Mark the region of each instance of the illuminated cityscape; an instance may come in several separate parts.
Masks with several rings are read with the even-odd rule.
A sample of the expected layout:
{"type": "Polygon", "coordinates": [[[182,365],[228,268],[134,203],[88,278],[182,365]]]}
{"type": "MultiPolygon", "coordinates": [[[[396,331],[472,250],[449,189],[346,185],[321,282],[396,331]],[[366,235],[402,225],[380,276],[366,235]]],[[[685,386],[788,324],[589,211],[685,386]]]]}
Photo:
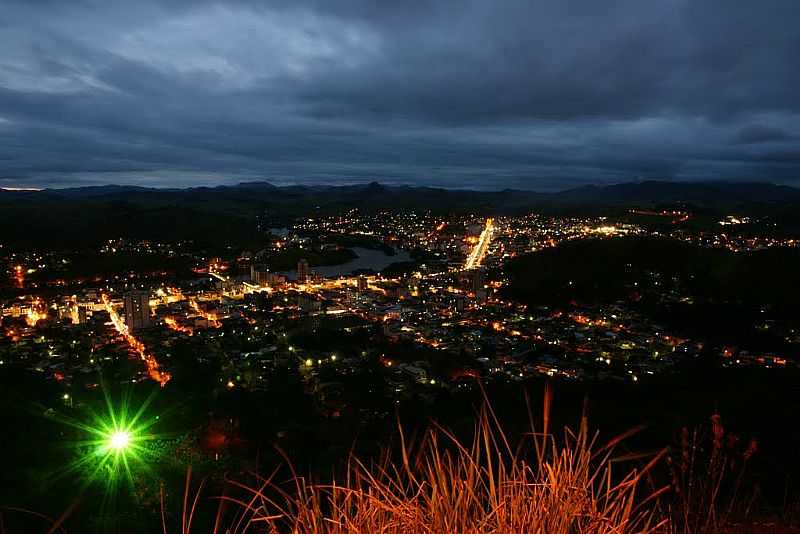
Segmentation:
{"type": "Polygon", "coordinates": [[[788,534],[800,532],[800,233],[800,16],[797,0],[721,1],[544,0],[381,2],[367,0],[43,1],[2,0],[0,15],[0,534],[200,533],[229,534],[788,534]]]}
{"type": "Polygon", "coordinates": [[[48,248],[2,244],[5,281],[0,310],[0,371],[27,387],[50,419],[93,417],[94,424],[67,422],[66,426],[96,435],[102,467],[120,473],[113,479],[136,485],[136,470],[123,473],[127,461],[164,466],[167,458],[186,457],[174,467],[201,466],[205,477],[247,467],[254,443],[312,451],[319,439],[338,452],[356,434],[388,435],[396,413],[453,417],[490,389],[495,397],[555,382],[568,391],[604,391],[600,399],[622,394],[655,398],[655,391],[695,382],[693,398],[705,398],[708,384],[724,384],[738,373],[764,373],[761,384],[793,379],[799,371],[800,331],[791,285],[800,252],[798,234],[779,226],[767,211],[705,213],[685,206],[659,209],[623,206],[604,210],[604,214],[580,215],[581,207],[567,213],[454,210],[338,209],[309,216],[255,217],[256,237],[227,234],[214,243],[114,237],[73,248],[48,248]],[[128,424],[95,415],[104,395],[142,395],[149,391],[182,413],[168,424],[143,406],[128,424]],[[140,429],[138,418],[144,416],[155,435],[140,429]]]}
{"type": "MultiPolygon", "coordinates": [[[[87,372],[118,356],[99,356],[118,346],[143,362],[132,381],[151,379],[164,386],[170,379],[170,346],[184,336],[206,356],[222,360],[221,384],[257,389],[269,387],[268,370],[280,365],[298,369],[311,393],[319,388],[316,367],[326,364],[347,374],[362,364],[361,358],[337,354],[337,348],[319,351],[284,344],[280,333],[326,329],[348,333],[372,331],[386,342],[453,355],[466,351],[473,359],[438,368],[421,359],[407,362],[388,351],[376,355],[372,342],[356,348],[391,368],[389,397],[415,394],[420,383],[439,388],[468,388],[463,376],[520,380],[535,375],[561,376],[573,380],[613,377],[629,381],[671,370],[706,349],[703,340],[688,338],[646,320],[628,298],[605,304],[533,307],[504,291],[510,280],[505,265],[516,257],[582,240],[647,238],[671,240],[739,253],[770,248],[795,249],[800,242],[793,238],[739,237],[726,230],[732,218],[724,218],[717,231],[690,232],[681,227],[666,235],[631,221],[629,214],[616,218],[549,217],[534,214],[518,217],[435,216],[431,213],[395,212],[362,213],[352,210],[338,216],[299,219],[290,227],[265,233],[269,247],[257,253],[233,250],[230,256],[209,258],[179,245],[118,240],[101,245],[96,254],[112,256],[133,252],[183,258],[188,264],[186,279],[134,272],[122,277],[65,279],[59,271],[70,262],[66,253],[9,252],[5,259],[11,284],[21,291],[17,297],[3,301],[4,365],[34,369],[46,380],[56,380],[67,394],[80,387],[87,372]],[[270,271],[269,260],[292,248],[308,256],[345,248],[337,243],[338,236],[360,239],[361,252],[393,260],[384,272],[350,271],[346,260],[336,275],[322,275],[302,257],[292,271],[270,271]],[[213,349],[225,335],[235,337],[236,351],[213,349]],[[36,356],[39,346],[49,347],[45,357],[36,356]],[[79,342],[82,350],[70,349],[79,342]]],[[[732,352],[733,341],[717,346],[727,365],[794,366],[789,354],[745,348],[732,352]]],[[[665,287],[657,272],[635,283],[637,292],[658,291],[660,300],[681,302],[691,298],[680,284],[665,287]]],[[[682,223],[691,219],[690,213],[671,212],[666,216],[682,223]]],[[[790,327],[784,336],[796,344],[800,334],[790,327]]],[[[662,217],[662,213],[634,213],[638,216],[662,217]]]]}

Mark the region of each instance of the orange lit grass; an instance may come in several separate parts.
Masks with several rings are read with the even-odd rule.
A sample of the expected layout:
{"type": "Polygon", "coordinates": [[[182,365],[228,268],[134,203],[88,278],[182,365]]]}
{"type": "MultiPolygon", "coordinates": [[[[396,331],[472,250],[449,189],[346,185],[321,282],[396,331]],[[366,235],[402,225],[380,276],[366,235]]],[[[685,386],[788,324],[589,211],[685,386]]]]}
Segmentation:
{"type": "MultiPolygon", "coordinates": [[[[562,445],[547,432],[547,406],[542,433],[530,432],[519,444],[511,445],[489,406],[479,413],[472,442],[465,444],[444,428],[434,425],[417,446],[407,442],[402,434],[398,460],[370,466],[352,457],[344,480],[322,486],[296,475],[288,487],[270,478],[262,479],[258,488],[236,482],[231,483],[246,494],[244,498],[222,497],[215,532],[289,532],[297,534],[381,533],[390,534],[430,533],[496,534],[539,533],[545,534],[655,532],[666,525],[655,516],[655,501],[667,488],[641,495],[642,480],[664,453],[623,458],[614,455],[617,444],[635,431],[628,432],[601,446],[589,431],[584,417],[577,432],[565,429],[562,445]],[[231,504],[236,511],[233,523],[219,520],[229,516],[231,504]]],[[[197,502],[196,496],[190,509],[184,511],[183,532],[188,532],[197,502]]],[[[188,504],[189,480],[184,501],[188,504]]]]}

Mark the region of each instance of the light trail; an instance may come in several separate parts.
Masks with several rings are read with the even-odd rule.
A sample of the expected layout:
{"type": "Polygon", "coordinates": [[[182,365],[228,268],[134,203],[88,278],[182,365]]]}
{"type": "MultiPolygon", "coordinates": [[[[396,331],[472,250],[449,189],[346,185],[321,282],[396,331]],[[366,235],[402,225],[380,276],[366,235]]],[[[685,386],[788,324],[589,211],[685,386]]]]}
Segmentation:
{"type": "Polygon", "coordinates": [[[134,337],[128,330],[127,326],[122,320],[106,294],[102,294],[102,301],[111,318],[112,323],[117,331],[126,341],[133,350],[138,354],[140,358],[145,364],[149,377],[164,387],[171,378],[171,373],[162,370],[160,365],[154,355],[147,350],[143,343],[134,337]]]}
{"type": "Polygon", "coordinates": [[[491,241],[494,229],[492,217],[486,220],[486,225],[483,231],[480,235],[478,241],[473,249],[470,253],[465,263],[464,269],[469,270],[480,266],[488,250],[489,245],[491,241]]]}

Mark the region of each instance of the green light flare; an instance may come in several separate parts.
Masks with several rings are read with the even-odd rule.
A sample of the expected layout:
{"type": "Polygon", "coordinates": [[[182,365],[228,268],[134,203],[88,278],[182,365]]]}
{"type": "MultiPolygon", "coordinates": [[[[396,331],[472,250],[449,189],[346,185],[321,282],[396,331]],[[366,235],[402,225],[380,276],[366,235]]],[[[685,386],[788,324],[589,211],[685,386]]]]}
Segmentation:
{"type": "Polygon", "coordinates": [[[146,411],[153,398],[153,394],[136,408],[132,407],[127,396],[122,397],[121,402],[114,403],[106,393],[105,398],[106,409],[99,413],[91,410],[83,421],[61,420],[79,431],[85,437],[72,443],[78,455],[58,476],[79,476],[86,486],[96,482],[105,486],[106,495],[113,495],[120,484],[134,485],[134,478],[154,476],[151,466],[157,463],[157,447],[152,447],[152,442],[160,437],[152,432],[152,427],[158,420],[158,416],[147,416],[146,411]]]}
{"type": "Polygon", "coordinates": [[[131,439],[130,433],[126,431],[122,430],[123,431],[116,431],[111,435],[107,445],[108,448],[118,453],[124,453],[124,450],[129,446],[131,439]]]}

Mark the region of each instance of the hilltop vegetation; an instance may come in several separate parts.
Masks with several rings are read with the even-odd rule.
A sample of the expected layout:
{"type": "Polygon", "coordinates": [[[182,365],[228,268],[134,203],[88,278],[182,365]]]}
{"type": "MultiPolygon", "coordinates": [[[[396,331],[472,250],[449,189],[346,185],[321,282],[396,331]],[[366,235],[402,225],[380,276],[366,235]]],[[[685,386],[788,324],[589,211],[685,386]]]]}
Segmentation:
{"type": "Polygon", "coordinates": [[[503,293],[507,296],[533,306],[569,307],[572,302],[590,304],[623,301],[659,324],[665,325],[678,334],[707,342],[714,346],[733,345],[759,348],[798,358],[785,334],[797,328],[800,320],[800,284],[796,283],[800,265],[800,249],[771,249],[748,253],[736,253],[721,249],[709,249],[670,239],[627,237],[621,238],[574,241],[514,259],[504,269],[509,282],[503,293]]]}
{"type": "Polygon", "coordinates": [[[609,302],[657,287],[662,292],[676,291],[699,300],[709,300],[736,305],[768,305],[787,314],[796,315],[800,288],[795,282],[800,268],[800,251],[793,249],[766,250],[749,253],[734,253],[726,250],[705,248],[670,239],[632,237],[574,241],[514,259],[505,267],[511,283],[509,293],[525,301],[535,304],[565,304],[572,300],[588,302],[609,302]]]}

